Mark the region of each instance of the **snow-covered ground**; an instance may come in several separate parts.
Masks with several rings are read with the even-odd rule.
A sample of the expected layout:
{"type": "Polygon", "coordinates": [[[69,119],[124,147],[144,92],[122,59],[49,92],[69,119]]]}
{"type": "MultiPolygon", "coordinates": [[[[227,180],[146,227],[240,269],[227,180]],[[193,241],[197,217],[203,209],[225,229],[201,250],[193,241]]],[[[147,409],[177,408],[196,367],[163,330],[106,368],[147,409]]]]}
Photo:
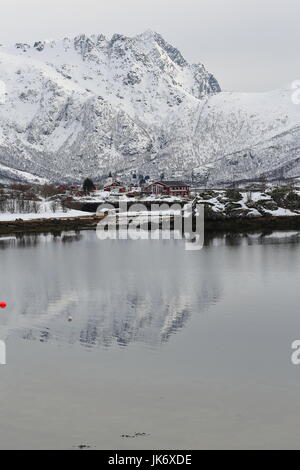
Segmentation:
{"type": "Polygon", "coordinates": [[[14,221],[17,219],[27,220],[40,219],[47,219],[60,218],[73,217],[93,215],[92,213],[75,210],[68,210],[67,212],[59,211],[54,213],[50,211],[43,212],[37,213],[13,213],[15,214],[7,213],[0,213],[0,222],[5,221],[14,221]]]}
{"type": "MultiPolygon", "coordinates": [[[[272,196],[277,199],[275,194],[271,190],[264,192],[257,191],[253,192],[238,191],[236,190],[232,193],[228,193],[224,190],[202,192],[198,194],[194,200],[198,204],[206,204],[213,213],[222,215],[228,218],[243,217],[251,218],[256,217],[271,216],[273,217],[300,216],[300,192],[296,189],[292,191],[292,204],[289,199],[278,199],[285,201],[282,205],[275,201],[272,196]],[[299,210],[293,209],[293,207],[299,207],[299,210]],[[299,200],[297,205],[297,196],[299,200]]],[[[148,217],[150,212],[152,216],[157,217],[182,214],[182,208],[193,204],[191,199],[189,203],[184,199],[176,197],[160,197],[156,195],[151,195],[144,197],[128,198],[125,194],[118,197],[111,193],[100,191],[89,197],[74,198],[79,202],[92,202],[100,205],[103,204],[103,209],[99,208],[97,212],[102,213],[107,211],[110,203],[113,203],[113,209],[109,210],[111,217],[118,213],[123,217],[148,217]],[[179,203],[181,208],[177,208],[179,203]]],[[[21,212],[17,210],[14,212],[0,212],[0,221],[14,221],[18,219],[26,220],[90,216],[94,213],[68,209],[63,211],[60,201],[46,200],[38,202],[37,212],[21,212]]],[[[287,190],[285,197],[291,194],[291,190],[287,190]]],[[[15,200],[12,200],[14,206],[15,200]]]]}
{"type": "Polygon", "coordinates": [[[109,192],[101,190],[98,190],[89,195],[85,196],[74,196],[74,201],[85,202],[93,202],[91,203],[99,202],[99,204],[106,202],[138,202],[136,203],[145,202],[155,202],[159,201],[161,203],[174,203],[183,201],[180,197],[170,197],[158,195],[150,194],[146,196],[141,196],[138,191],[135,196],[129,197],[125,194],[121,193],[109,192]]]}

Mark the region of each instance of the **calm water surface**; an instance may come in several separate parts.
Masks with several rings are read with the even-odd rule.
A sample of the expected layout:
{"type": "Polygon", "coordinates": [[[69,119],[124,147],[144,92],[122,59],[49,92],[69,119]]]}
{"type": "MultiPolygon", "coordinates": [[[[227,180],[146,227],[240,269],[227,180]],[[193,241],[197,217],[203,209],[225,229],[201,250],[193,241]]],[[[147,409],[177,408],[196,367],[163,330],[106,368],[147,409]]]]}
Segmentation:
{"type": "Polygon", "coordinates": [[[182,241],[99,241],[93,231],[77,235],[53,236],[23,236],[14,241],[0,240],[0,301],[8,302],[8,309],[0,311],[0,338],[7,343],[7,366],[0,366],[0,448],[71,448],[84,444],[98,449],[178,448],[300,448],[300,368],[291,364],[291,343],[300,337],[300,234],[278,234],[211,238],[200,252],[186,252],[182,241]]]}

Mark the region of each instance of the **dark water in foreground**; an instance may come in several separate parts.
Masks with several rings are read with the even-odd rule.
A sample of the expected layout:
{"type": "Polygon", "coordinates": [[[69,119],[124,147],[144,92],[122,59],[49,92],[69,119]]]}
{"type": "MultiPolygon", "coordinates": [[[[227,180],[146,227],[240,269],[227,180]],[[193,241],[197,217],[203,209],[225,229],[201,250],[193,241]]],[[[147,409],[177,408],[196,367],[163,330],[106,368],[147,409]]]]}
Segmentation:
{"type": "Polygon", "coordinates": [[[12,241],[0,241],[0,301],[8,302],[8,308],[0,311],[0,338],[7,343],[7,366],[0,366],[0,448],[71,448],[83,444],[102,449],[153,448],[300,448],[300,368],[291,364],[291,343],[300,337],[300,239],[298,234],[276,234],[265,236],[211,238],[200,252],[186,252],[182,241],[98,241],[94,232],[86,232],[73,237],[31,236],[12,241]]]}

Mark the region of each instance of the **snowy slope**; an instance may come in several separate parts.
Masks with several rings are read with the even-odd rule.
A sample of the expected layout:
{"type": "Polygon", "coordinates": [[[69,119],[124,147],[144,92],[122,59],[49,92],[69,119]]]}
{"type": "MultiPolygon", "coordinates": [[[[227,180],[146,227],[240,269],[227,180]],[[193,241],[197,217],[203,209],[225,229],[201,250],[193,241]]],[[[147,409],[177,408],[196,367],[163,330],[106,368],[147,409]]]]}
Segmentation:
{"type": "Polygon", "coordinates": [[[266,93],[222,93],[210,98],[203,107],[193,140],[194,152],[199,158],[199,166],[194,171],[194,175],[202,175],[208,183],[255,180],[262,176],[274,179],[296,177],[300,176],[300,168],[298,160],[300,156],[300,107],[292,103],[290,90],[279,90],[266,93]]]}
{"type": "Polygon", "coordinates": [[[87,176],[95,178],[117,171],[121,174],[136,172],[156,178],[162,173],[169,177],[193,178],[211,185],[232,180],[251,180],[265,174],[275,177],[300,176],[297,158],[299,143],[300,107],[292,104],[289,91],[278,91],[265,94],[246,94],[222,93],[216,79],[200,64],[189,64],[177,49],[165,42],[161,36],[151,30],[132,38],[116,35],[107,40],[103,35],[93,36],[81,35],[73,39],[67,38],[56,41],[38,41],[32,45],[19,44],[9,47],[0,47],[0,80],[5,81],[7,92],[5,104],[0,105],[0,179],[21,179],[44,178],[54,181],[80,181],[87,176]]]}

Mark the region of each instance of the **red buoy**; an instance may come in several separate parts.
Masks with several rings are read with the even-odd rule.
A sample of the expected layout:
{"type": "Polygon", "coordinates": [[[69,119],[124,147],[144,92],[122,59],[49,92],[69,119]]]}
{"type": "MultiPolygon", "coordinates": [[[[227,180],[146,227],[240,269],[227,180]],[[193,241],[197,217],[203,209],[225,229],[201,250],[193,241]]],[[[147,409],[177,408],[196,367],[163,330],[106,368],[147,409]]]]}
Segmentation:
{"type": "Polygon", "coordinates": [[[0,302],[0,308],[4,309],[5,308],[7,307],[7,304],[4,302],[0,302]]]}

